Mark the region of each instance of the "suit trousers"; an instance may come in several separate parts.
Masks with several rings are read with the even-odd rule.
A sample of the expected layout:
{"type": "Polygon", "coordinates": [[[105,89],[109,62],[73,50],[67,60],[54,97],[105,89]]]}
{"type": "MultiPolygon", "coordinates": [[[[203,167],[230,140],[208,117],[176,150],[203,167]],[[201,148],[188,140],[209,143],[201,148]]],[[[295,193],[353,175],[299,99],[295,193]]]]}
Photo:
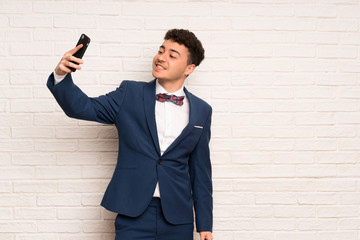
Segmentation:
{"type": "Polygon", "coordinates": [[[151,202],[145,211],[140,216],[136,217],[130,217],[118,214],[115,221],[115,225],[116,235],[115,240],[193,240],[193,235],[194,227],[193,223],[187,224],[183,224],[175,225],[167,222],[163,214],[161,206],[161,198],[153,198],[151,202]]]}

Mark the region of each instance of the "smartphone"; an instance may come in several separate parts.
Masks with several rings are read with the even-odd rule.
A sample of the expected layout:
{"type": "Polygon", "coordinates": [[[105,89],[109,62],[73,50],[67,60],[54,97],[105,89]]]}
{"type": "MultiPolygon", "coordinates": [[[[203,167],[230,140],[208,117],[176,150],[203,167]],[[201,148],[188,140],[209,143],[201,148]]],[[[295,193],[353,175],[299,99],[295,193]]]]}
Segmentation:
{"type": "MultiPolygon", "coordinates": [[[[78,50],[73,56],[81,59],[83,56],[90,42],[90,38],[86,35],[82,33],[76,45],[77,46],[81,44],[83,44],[83,47],[78,50]]],[[[75,68],[69,67],[69,69],[73,72],[77,71],[76,70],[75,68]]],[[[79,64],[72,61],[71,62],[78,65],[79,64]]]]}

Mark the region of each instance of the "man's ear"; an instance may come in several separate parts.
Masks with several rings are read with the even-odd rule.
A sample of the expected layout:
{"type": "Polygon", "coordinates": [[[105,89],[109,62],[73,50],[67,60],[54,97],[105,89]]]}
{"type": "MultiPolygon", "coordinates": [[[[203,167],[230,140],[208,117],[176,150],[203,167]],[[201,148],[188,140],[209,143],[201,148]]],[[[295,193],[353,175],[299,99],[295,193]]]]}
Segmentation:
{"type": "Polygon", "coordinates": [[[187,66],[185,71],[185,75],[188,76],[194,71],[196,67],[195,64],[191,64],[187,66]]]}

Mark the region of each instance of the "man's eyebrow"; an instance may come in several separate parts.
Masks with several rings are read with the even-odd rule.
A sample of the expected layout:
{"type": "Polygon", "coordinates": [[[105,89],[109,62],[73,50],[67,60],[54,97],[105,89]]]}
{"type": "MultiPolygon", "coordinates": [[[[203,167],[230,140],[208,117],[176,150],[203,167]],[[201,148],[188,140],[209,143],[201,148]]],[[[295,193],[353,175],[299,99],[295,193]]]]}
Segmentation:
{"type": "MultiPolygon", "coordinates": [[[[180,55],[181,57],[181,55],[178,51],[174,49],[170,49],[171,52],[174,52],[180,55]]],[[[160,48],[165,50],[165,46],[161,45],[160,48]]]]}

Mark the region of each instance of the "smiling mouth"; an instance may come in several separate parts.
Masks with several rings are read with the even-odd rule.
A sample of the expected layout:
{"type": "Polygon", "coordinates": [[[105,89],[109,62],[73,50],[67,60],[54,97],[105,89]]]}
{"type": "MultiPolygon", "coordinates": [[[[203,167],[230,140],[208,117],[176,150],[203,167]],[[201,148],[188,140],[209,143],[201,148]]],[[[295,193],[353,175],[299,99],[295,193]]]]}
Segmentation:
{"type": "Polygon", "coordinates": [[[154,65],[159,69],[164,70],[167,69],[163,66],[157,63],[154,65]]]}

